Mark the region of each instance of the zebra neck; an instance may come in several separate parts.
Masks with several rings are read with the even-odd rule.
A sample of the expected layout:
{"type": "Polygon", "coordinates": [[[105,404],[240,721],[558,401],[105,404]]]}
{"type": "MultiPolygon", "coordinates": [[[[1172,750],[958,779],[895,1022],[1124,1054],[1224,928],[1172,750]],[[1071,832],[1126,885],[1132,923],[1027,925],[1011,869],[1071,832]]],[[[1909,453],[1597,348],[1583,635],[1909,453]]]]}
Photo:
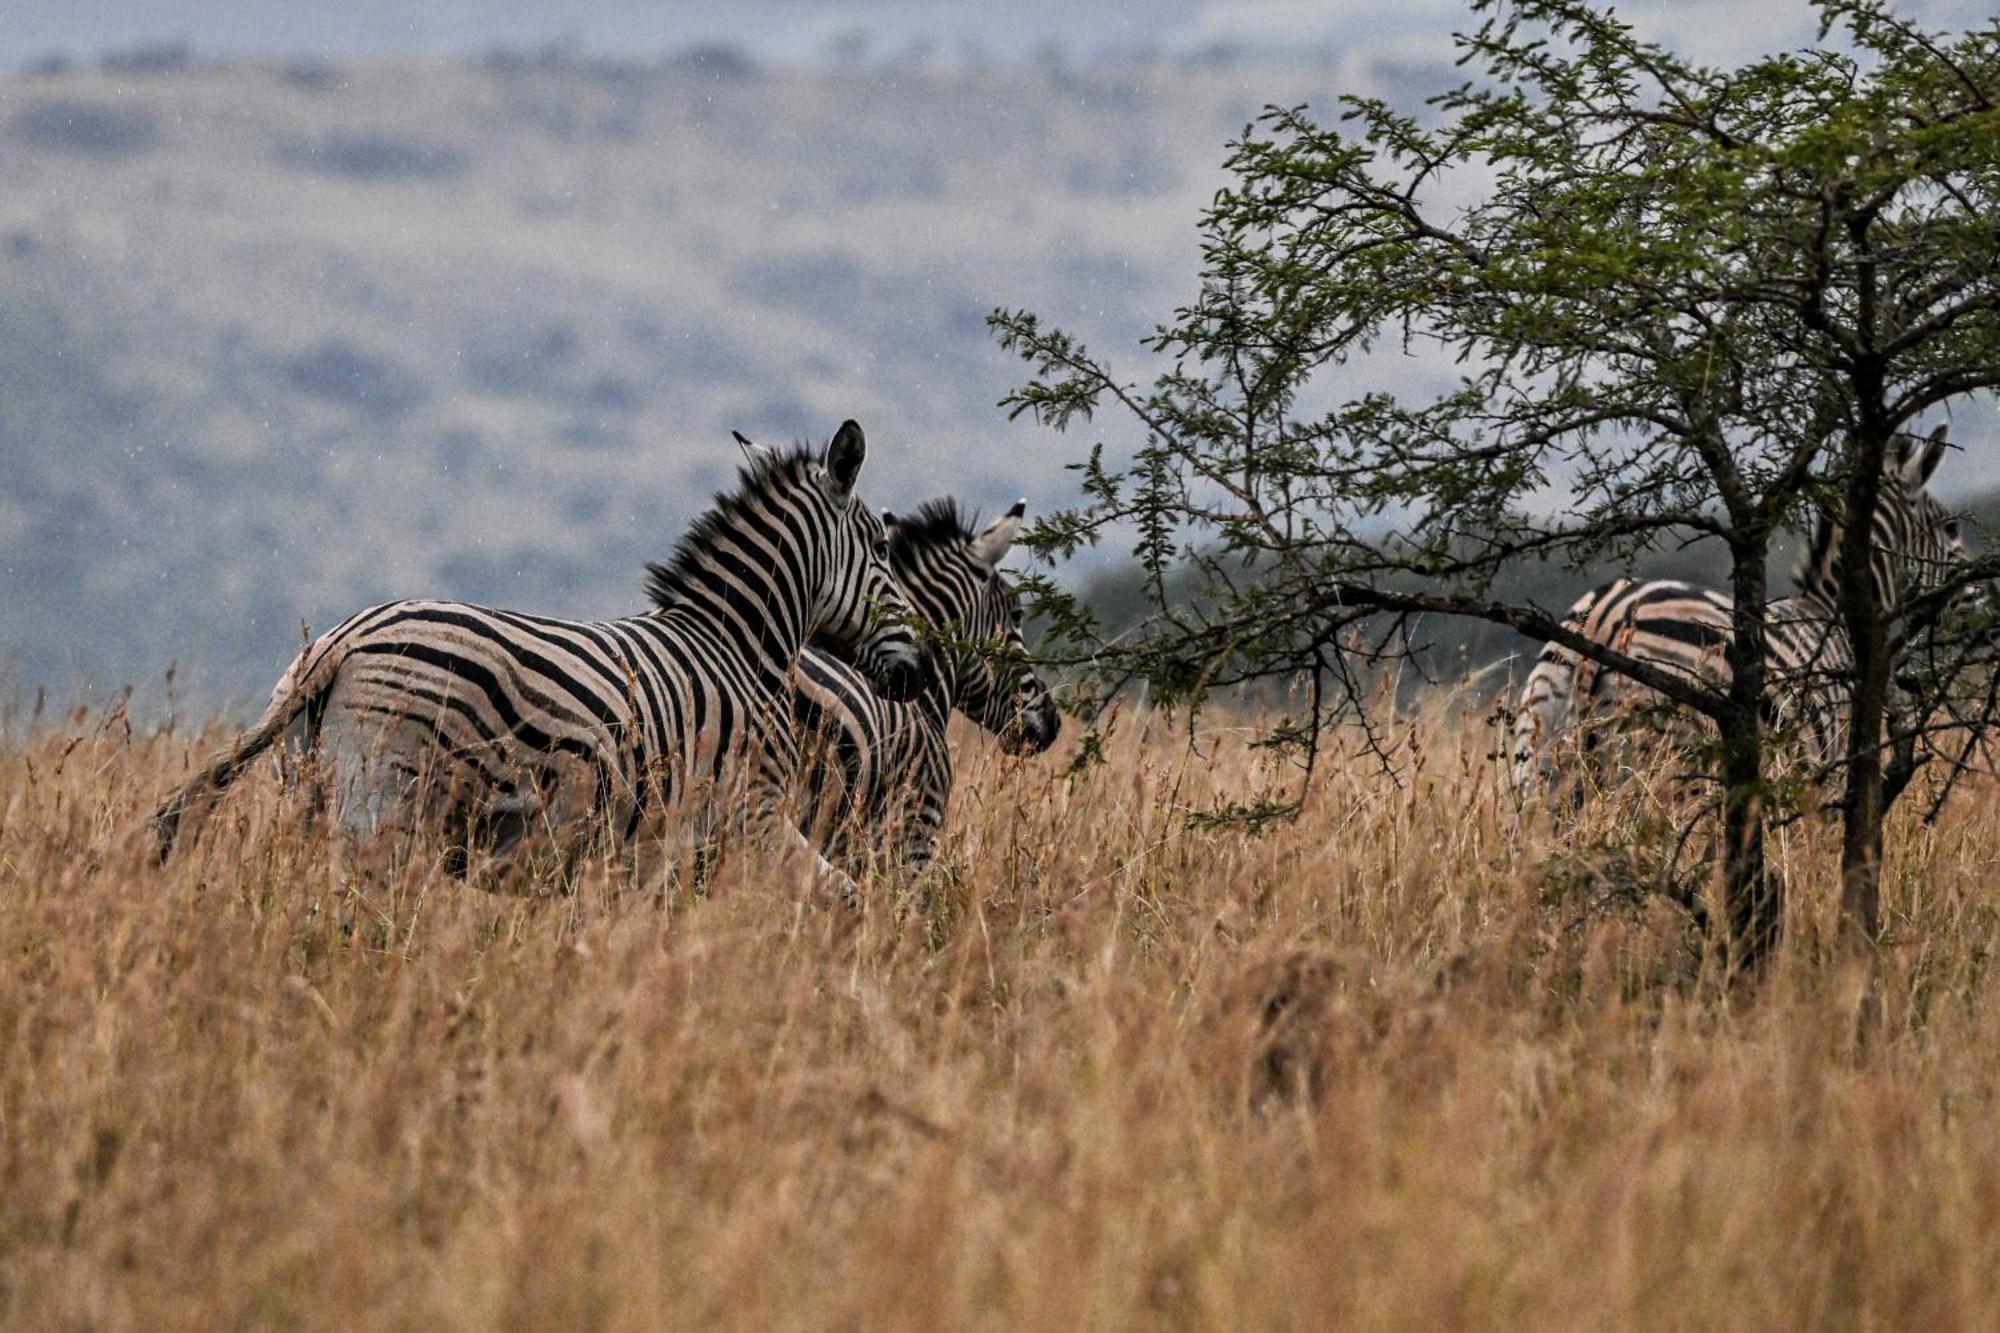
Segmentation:
{"type": "Polygon", "coordinates": [[[751,564],[735,553],[718,549],[683,573],[675,604],[653,614],[723,641],[767,678],[781,678],[798,656],[805,643],[803,598],[780,577],[787,561],[772,561],[776,569],[751,564]]]}
{"type": "Polygon", "coordinates": [[[955,654],[934,652],[930,656],[930,680],[909,706],[920,711],[927,720],[940,727],[946,723],[954,707],[958,695],[957,664],[955,654]]]}
{"type": "MultiPolygon", "coordinates": [[[[1844,625],[1844,615],[1841,608],[1838,565],[1829,561],[1825,566],[1814,570],[1802,579],[1800,591],[1787,601],[1801,617],[1844,625]]],[[[1896,595],[1897,586],[1889,571],[1880,563],[1871,562],[1871,577],[1874,584],[1873,601],[1883,618],[1893,626],[1898,624],[1901,598],[1896,595]]],[[[1892,644],[1899,635],[1892,630],[1892,644]]]]}
{"type": "Polygon", "coordinates": [[[1809,582],[1795,595],[1772,603],[1773,607],[1786,607],[1792,609],[1804,618],[1819,620],[1837,621],[1839,617],[1837,590],[1834,586],[1815,580],[1809,582]]]}
{"type": "Polygon", "coordinates": [[[1821,665],[1839,664],[1850,660],[1847,631],[1836,607],[1823,598],[1802,594],[1768,603],[1766,619],[1767,652],[1776,653],[1780,658],[1801,656],[1821,665]]]}
{"type": "Polygon", "coordinates": [[[948,642],[935,647],[931,654],[931,682],[920,697],[920,704],[941,722],[965,702],[967,677],[975,677],[983,664],[978,659],[978,649],[969,644],[948,642]]]}
{"type": "MultiPolygon", "coordinates": [[[[1815,538],[1815,553],[1797,572],[1799,590],[1794,600],[1812,605],[1830,616],[1838,616],[1841,602],[1842,562],[1840,547],[1844,537],[1843,529],[1836,525],[1831,531],[1815,538]]],[[[1890,539],[1882,532],[1889,515],[1879,512],[1867,563],[1872,601],[1886,617],[1894,619],[1900,608],[1902,585],[1890,539]]]]}

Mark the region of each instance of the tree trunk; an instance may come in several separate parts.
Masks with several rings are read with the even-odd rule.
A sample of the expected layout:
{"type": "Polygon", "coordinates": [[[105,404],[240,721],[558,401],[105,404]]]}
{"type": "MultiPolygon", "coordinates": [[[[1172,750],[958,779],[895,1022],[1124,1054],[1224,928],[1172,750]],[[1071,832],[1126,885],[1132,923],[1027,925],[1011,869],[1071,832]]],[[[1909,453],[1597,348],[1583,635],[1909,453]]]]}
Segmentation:
{"type": "Polygon", "coordinates": [[[1726,655],[1731,674],[1726,715],[1719,719],[1724,830],[1722,880],[1732,971],[1746,973],[1760,972],[1780,940],[1783,904],[1780,887],[1769,878],[1765,858],[1764,708],[1767,683],[1765,627],[1765,557],[1769,534],[1745,530],[1732,543],[1733,628],[1726,655]]]}
{"type": "Polygon", "coordinates": [[[1885,617],[1871,572],[1872,522],[1879,497],[1890,431],[1866,425],[1854,433],[1846,465],[1839,599],[1853,662],[1848,714],[1846,790],[1843,798],[1842,879],[1842,925],[1851,942],[1866,947],[1879,934],[1879,894],[1885,802],[1882,737],[1889,692],[1890,658],[1885,617]]]}
{"type": "Polygon", "coordinates": [[[1760,971],[1780,940],[1783,904],[1780,888],[1768,877],[1764,844],[1764,784],[1762,770],[1761,719],[1753,712],[1746,727],[1739,718],[1724,725],[1722,739],[1722,779],[1724,786],[1724,857],[1722,873],[1732,971],[1752,973],[1760,971]]]}
{"type": "MultiPolygon", "coordinates": [[[[1879,935],[1879,894],[1885,809],[1879,739],[1879,704],[1876,713],[1875,741],[1863,745],[1858,740],[1853,751],[1843,811],[1842,868],[1842,901],[1843,927],[1857,945],[1870,945],[1879,935]]],[[[1862,691],[1860,681],[1856,681],[1857,700],[1862,691]]]]}

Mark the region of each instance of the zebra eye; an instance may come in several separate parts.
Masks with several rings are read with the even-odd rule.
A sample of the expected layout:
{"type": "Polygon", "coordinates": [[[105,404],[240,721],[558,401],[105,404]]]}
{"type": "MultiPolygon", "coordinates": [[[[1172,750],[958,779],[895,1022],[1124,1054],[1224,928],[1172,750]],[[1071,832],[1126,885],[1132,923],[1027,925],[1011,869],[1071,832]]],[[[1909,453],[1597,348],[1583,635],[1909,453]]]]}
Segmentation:
{"type": "Polygon", "coordinates": [[[878,540],[873,543],[873,554],[876,559],[886,561],[889,555],[889,543],[885,540],[878,540]]]}

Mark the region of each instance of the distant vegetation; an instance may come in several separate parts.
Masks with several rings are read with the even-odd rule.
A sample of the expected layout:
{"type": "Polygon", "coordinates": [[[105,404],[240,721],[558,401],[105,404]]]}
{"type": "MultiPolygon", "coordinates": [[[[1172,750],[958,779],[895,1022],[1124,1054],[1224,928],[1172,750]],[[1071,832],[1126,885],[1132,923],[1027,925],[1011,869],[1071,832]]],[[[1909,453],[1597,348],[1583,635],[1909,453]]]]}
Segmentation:
{"type": "Polygon", "coordinates": [[[382,134],[330,133],[316,140],[288,142],[280,148],[280,157],[288,166],[365,181],[396,181],[456,178],[464,173],[468,165],[467,155],[458,149],[423,137],[382,134]]]}
{"type": "Polygon", "coordinates": [[[288,61],[280,67],[279,76],[288,87],[317,92],[335,91],[345,83],[345,75],[340,66],[331,61],[314,58],[297,58],[288,61]]]}
{"type": "Polygon", "coordinates": [[[446,66],[360,59],[222,65],[168,51],[122,55],[129,72],[66,65],[14,78],[0,128],[9,189],[0,204],[0,419],[11,475],[0,497],[0,689],[155,682],[178,660],[178,689],[241,699],[261,689],[300,631],[387,595],[451,593],[587,615],[632,609],[644,560],[659,557],[735,460],[729,429],[778,440],[814,437],[853,415],[884,453],[871,500],[901,508],[949,491],[988,511],[1024,493],[1043,512],[1069,490],[1058,447],[993,410],[1007,376],[982,320],[998,300],[1059,301],[1107,339],[1131,337],[1182,293],[1194,260],[1191,218],[1246,104],[1241,71],[1078,67],[947,70],[877,61],[824,74],[765,68],[730,47],[694,47],[667,58],[616,61],[555,45],[446,66]]]}
{"type": "Polygon", "coordinates": [[[47,98],[30,101],[9,117],[8,128],[16,139],[35,150],[112,161],[134,157],[155,148],[159,139],[157,118],[148,109],[139,106],[64,98],[47,98]]]}
{"type": "Polygon", "coordinates": [[[300,393],[351,407],[371,417],[396,417],[420,404],[427,393],[423,382],[385,358],[370,353],[342,338],[327,338],[286,359],[283,365],[285,381],[300,393]]]}
{"type": "Polygon", "coordinates": [[[194,63],[194,53],[190,44],[184,41],[144,41],[122,48],[109,51],[101,59],[101,68],[108,73],[130,76],[154,76],[178,73],[189,68],[194,63]]]}

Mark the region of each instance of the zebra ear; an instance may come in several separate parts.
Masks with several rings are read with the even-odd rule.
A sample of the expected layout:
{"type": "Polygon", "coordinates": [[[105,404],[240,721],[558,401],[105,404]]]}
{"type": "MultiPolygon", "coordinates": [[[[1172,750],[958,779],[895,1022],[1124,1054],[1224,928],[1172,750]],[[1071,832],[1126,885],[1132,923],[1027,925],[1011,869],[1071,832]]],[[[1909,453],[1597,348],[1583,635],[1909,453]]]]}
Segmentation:
{"type": "Polygon", "coordinates": [[[1946,453],[1948,424],[1941,423],[1926,440],[1920,442],[1908,438],[1908,448],[1903,467],[1906,482],[1915,489],[1923,489],[1946,453]]]}
{"type": "Polygon", "coordinates": [[[747,462],[753,464],[771,461],[775,455],[768,447],[757,444],[746,437],[740,431],[731,430],[732,437],[743,453],[747,462]]]}
{"type": "Polygon", "coordinates": [[[850,419],[842,424],[827,447],[824,457],[824,466],[838,496],[850,495],[865,457],[866,447],[863,432],[856,422],[850,419]]]}
{"type": "Polygon", "coordinates": [[[1025,499],[1020,499],[1003,515],[997,519],[973,539],[971,546],[973,556],[989,568],[995,568],[1005,556],[1018,535],[1025,512],[1025,499]]]}

